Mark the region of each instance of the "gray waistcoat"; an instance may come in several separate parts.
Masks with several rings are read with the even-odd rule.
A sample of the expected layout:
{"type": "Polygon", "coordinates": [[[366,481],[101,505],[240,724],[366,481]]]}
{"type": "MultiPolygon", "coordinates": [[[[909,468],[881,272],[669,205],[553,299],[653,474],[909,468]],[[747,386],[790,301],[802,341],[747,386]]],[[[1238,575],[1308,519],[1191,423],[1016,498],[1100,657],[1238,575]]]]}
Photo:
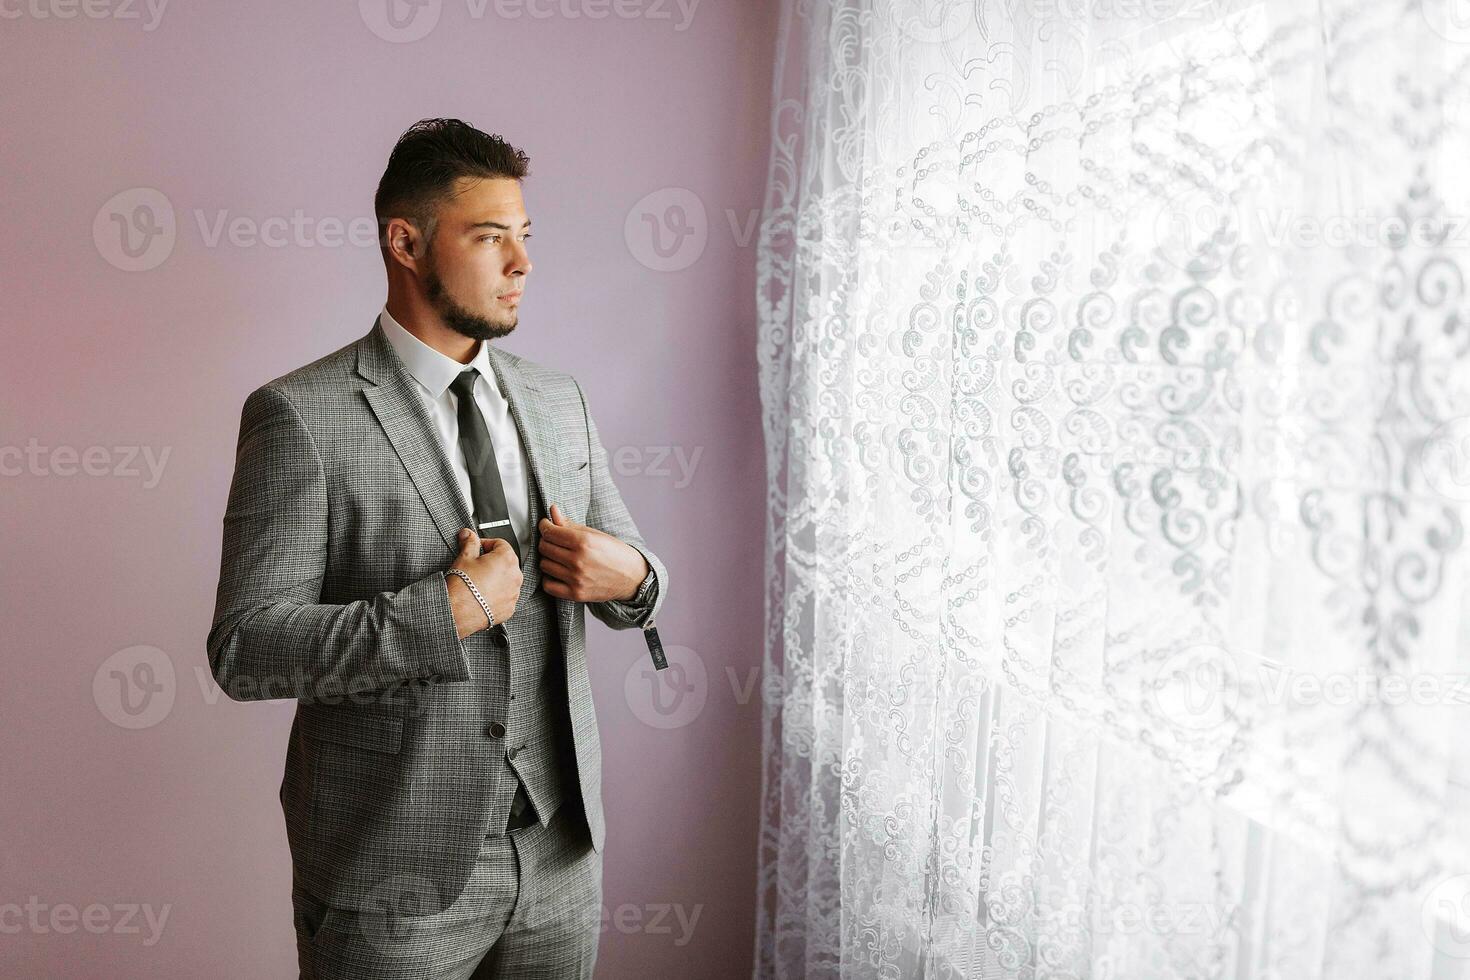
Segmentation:
{"type": "Polygon", "coordinates": [[[536,490],[529,486],[531,529],[529,540],[522,543],[524,582],[514,614],[501,628],[509,645],[495,644],[501,655],[493,658],[489,666],[491,688],[510,692],[505,719],[504,750],[496,760],[489,835],[503,834],[519,777],[542,823],[547,822],[567,798],[580,800],[568,703],[565,670],[553,601],[541,588],[538,523],[541,518],[536,490]]]}

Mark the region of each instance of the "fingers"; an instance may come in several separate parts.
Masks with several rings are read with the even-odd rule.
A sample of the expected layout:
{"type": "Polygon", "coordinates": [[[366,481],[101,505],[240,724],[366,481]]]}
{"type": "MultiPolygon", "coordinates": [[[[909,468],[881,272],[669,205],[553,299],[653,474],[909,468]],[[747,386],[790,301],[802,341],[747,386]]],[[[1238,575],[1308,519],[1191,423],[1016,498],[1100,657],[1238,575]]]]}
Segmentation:
{"type": "Polygon", "coordinates": [[[576,556],[576,551],[543,537],[539,543],[538,549],[544,561],[548,558],[565,564],[569,563],[576,556]]]}
{"type": "Polygon", "coordinates": [[[550,508],[551,518],[554,524],[558,526],[567,526],[571,524],[557,504],[553,503],[550,508]]]}
{"type": "Polygon", "coordinates": [[[574,525],[563,517],[563,524],[558,524],[547,518],[542,518],[538,525],[538,529],[544,540],[552,540],[565,545],[569,545],[576,541],[582,530],[580,526],[574,525]]]}
{"type": "Polygon", "coordinates": [[[468,528],[462,528],[457,535],[460,547],[459,558],[468,560],[478,557],[481,553],[481,539],[468,528]]]}
{"type": "Polygon", "coordinates": [[[567,599],[575,599],[573,588],[558,579],[543,577],[541,584],[544,591],[553,597],[567,599]]]}
{"type": "Polygon", "coordinates": [[[548,576],[569,583],[575,580],[576,573],[570,566],[547,558],[543,556],[539,566],[543,578],[548,576]]]}
{"type": "Polygon", "coordinates": [[[519,569],[520,562],[512,545],[503,538],[487,538],[482,540],[485,549],[482,553],[482,557],[489,557],[493,556],[507,561],[512,565],[519,569]]]}

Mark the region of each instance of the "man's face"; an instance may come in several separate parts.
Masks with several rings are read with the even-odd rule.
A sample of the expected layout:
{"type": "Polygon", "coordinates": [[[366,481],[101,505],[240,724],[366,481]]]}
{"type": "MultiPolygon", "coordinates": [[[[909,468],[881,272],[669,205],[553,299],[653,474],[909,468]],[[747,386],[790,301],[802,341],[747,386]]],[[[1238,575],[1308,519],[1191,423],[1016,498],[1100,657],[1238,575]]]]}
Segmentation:
{"type": "Polygon", "coordinates": [[[453,195],[441,203],[431,241],[426,254],[425,289],[428,300],[447,325],[472,339],[493,339],[510,333],[518,323],[518,308],[531,265],[525,245],[530,233],[519,181],[511,179],[460,178],[453,195]]]}

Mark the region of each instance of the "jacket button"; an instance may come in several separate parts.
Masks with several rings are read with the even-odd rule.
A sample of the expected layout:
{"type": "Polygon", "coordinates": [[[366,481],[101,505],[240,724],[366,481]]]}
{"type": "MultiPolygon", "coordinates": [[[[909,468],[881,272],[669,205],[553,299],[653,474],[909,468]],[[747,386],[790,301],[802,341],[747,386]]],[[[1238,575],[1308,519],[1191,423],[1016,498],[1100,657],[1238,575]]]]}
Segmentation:
{"type": "Polygon", "coordinates": [[[508,751],[507,756],[508,759],[513,760],[516,756],[518,750],[517,748],[513,748],[508,751]]]}
{"type": "Polygon", "coordinates": [[[506,729],[504,725],[498,722],[489,725],[487,729],[488,735],[493,738],[503,738],[506,733],[506,729]]]}

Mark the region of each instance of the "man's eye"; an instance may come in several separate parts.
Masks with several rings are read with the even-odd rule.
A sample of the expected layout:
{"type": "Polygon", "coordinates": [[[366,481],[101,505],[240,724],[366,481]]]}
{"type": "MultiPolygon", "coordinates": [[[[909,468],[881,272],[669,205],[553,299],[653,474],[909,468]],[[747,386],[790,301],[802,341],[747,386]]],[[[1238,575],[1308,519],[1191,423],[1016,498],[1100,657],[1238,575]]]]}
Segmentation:
{"type": "Polygon", "coordinates": [[[523,241],[529,240],[533,236],[529,233],[521,235],[520,240],[523,241]]]}

